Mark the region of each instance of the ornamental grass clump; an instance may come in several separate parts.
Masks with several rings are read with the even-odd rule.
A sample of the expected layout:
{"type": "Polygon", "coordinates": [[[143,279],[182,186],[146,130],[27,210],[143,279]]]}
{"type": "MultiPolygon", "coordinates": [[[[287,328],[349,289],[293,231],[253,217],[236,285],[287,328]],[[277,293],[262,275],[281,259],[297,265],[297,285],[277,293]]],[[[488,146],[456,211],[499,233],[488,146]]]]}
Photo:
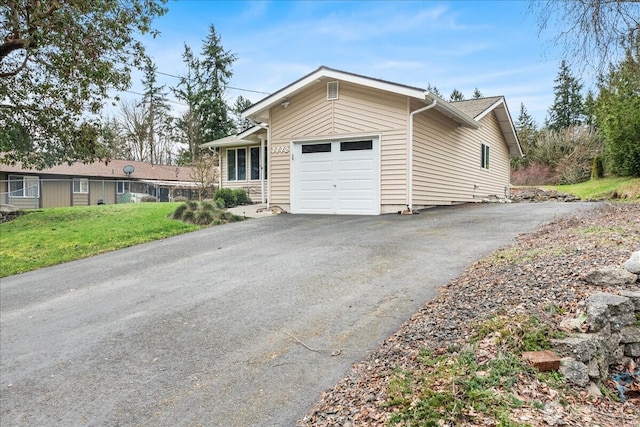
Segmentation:
{"type": "Polygon", "coordinates": [[[217,225],[238,221],[244,218],[233,214],[220,208],[218,203],[207,201],[199,203],[194,201],[189,201],[178,206],[169,217],[185,222],[202,226],[217,225]]]}

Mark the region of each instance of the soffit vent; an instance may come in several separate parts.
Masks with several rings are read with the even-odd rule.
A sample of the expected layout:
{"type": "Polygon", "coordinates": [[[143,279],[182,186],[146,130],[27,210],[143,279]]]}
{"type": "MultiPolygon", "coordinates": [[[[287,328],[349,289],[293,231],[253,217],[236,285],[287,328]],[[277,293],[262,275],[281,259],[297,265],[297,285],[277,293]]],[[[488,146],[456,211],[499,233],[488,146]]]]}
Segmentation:
{"type": "Polygon", "coordinates": [[[327,100],[337,100],[338,98],[338,81],[327,82],[327,100]]]}

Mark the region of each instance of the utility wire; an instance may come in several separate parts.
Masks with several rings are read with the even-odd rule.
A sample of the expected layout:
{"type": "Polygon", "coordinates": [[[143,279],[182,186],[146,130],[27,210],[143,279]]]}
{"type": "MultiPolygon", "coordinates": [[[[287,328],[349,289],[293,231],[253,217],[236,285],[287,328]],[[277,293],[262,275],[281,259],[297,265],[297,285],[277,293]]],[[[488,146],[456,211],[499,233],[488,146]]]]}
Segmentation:
{"type": "MultiPolygon", "coordinates": [[[[262,91],[247,89],[229,86],[226,86],[226,88],[241,91],[269,95],[272,93],[262,91]]],[[[159,71],[156,71],[156,74],[164,75],[178,79],[182,79],[182,77],[180,76],[175,75],[159,71]]]]}

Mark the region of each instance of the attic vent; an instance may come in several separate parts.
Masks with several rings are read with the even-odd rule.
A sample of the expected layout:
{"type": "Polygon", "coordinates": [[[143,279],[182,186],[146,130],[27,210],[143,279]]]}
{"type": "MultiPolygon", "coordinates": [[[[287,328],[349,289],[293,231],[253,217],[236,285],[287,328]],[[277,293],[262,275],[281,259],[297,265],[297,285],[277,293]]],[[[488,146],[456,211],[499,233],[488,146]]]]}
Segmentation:
{"type": "Polygon", "coordinates": [[[327,82],[327,100],[337,100],[338,98],[338,81],[327,82]]]}

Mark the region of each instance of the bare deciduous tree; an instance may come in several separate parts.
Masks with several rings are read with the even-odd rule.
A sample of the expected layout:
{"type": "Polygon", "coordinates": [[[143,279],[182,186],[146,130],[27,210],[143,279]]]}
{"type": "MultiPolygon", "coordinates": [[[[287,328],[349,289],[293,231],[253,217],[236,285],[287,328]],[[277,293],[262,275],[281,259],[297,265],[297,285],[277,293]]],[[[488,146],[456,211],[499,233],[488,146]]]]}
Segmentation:
{"type": "Polygon", "coordinates": [[[629,1],[615,0],[545,0],[531,2],[530,10],[537,15],[541,34],[548,30],[557,32],[551,39],[554,44],[562,48],[564,58],[572,61],[574,66],[582,67],[588,66],[601,73],[616,57],[621,57],[629,43],[640,30],[640,2],[636,0],[629,1]]]}

